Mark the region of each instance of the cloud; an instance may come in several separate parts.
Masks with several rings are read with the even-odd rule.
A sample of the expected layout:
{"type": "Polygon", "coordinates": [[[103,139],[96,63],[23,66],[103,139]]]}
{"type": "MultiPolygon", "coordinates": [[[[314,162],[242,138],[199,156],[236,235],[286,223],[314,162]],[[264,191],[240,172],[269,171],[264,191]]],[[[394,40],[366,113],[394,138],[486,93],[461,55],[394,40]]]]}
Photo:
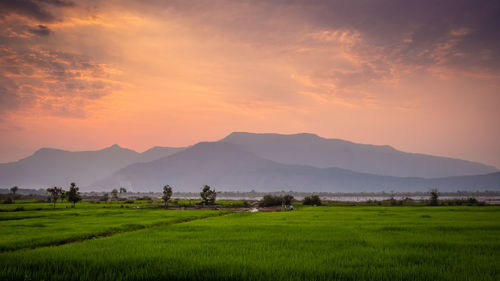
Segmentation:
{"type": "Polygon", "coordinates": [[[36,35],[41,36],[48,36],[50,34],[51,30],[46,26],[42,25],[39,25],[35,28],[33,28],[29,29],[29,32],[36,35]]]}
{"type": "Polygon", "coordinates": [[[385,0],[355,1],[333,0],[266,0],[244,1],[215,0],[181,1],[144,1],[152,7],[162,6],[173,13],[185,16],[203,29],[214,28],[224,32],[228,36],[261,44],[285,44],[309,29],[334,31],[339,30],[348,30],[359,33],[370,44],[381,49],[380,55],[389,56],[391,60],[427,67],[434,64],[444,64],[455,67],[479,66],[500,71],[500,28],[500,2],[495,0],[445,0],[437,2],[432,0],[413,1],[385,0]],[[448,50],[446,61],[428,55],[450,41],[454,41],[448,50]]]}
{"type": "Polygon", "coordinates": [[[13,111],[37,109],[47,114],[74,118],[85,117],[85,109],[89,102],[97,100],[119,88],[118,84],[114,82],[112,71],[108,66],[97,63],[82,55],[67,52],[55,51],[39,48],[31,48],[20,50],[16,50],[12,48],[2,47],[0,51],[0,77],[2,84],[0,91],[0,98],[2,102],[0,109],[0,115],[13,111]]]}
{"type": "Polygon", "coordinates": [[[0,14],[0,18],[13,14],[26,17],[43,22],[51,22],[56,20],[56,16],[51,12],[49,10],[53,7],[73,7],[75,4],[69,1],[53,0],[2,0],[0,3],[0,7],[2,10],[2,14],[0,14]]]}

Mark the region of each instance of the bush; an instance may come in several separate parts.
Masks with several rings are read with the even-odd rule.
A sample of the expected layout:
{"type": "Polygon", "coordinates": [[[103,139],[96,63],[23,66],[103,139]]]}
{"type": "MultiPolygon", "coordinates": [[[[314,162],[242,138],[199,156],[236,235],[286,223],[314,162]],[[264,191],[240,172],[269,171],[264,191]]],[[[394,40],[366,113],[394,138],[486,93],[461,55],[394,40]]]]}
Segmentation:
{"type": "Polygon", "coordinates": [[[99,201],[107,202],[109,199],[109,195],[107,193],[103,194],[100,198],[99,201]]]}
{"type": "Polygon", "coordinates": [[[275,195],[271,195],[267,194],[269,195],[265,195],[259,203],[259,206],[264,207],[277,206],[281,206],[282,204],[289,205],[294,201],[294,197],[293,196],[288,194],[283,196],[275,195]]]}
{"type": "Polygon", "coordinates": [[[460,199],[448,200],[446,203],[450,206],[456,205],[457,206],[468,205],[466,206],[479,205],[483,205],[486,203],[477,200],[477,199],[473,197],[470,197],[466,199],[460,199]]]}
{"type": "Polygon", "coordinates": [[[467,200],[468,203],[471,204],[477,204],[478,202],[478,200],[477,199],[473,197],[469,197],[467,200]]]}
{"type": "Polygon", "coordinates": [[[13,202],[12,198],[9,197],[3,201],[3,204],[12,204],[13,202]]]}
{"type": "Polygon", "coordinates": [[[437,206],[439,205],[439,201],[438,199],[440,194],[437,189],[433,189],[429,192],[430,196],[429,205],[432,206],[437,206]]]}
{"type": "Polygon", "coordinates": [[[398,205],[398,201],[392,196],[391,197],[389,200],[390,204],[393,206],[394,206],[398,205]]]}
{"type": "Polygon", "coordinates": [[[286,194],[288,195],[285,195],[282,197],[285,205],[291,205],[293,201],[295,201],[294,197],[292,195],[286,194]]]}
{"type": "Polygon", "coordinates": [[[303,204],[305,205],[309,205],[320,206],[322,203],[320,197],[317,195],[313,195],[309,196],[306,196],[304,199],[303,204]]]}
{"type": "Polygon", "coordinates": [[[283,201],[283,197],[282,196],[266,195],[265,195],[259,203],[259,206],[264,207],[279,206],[281,205],[283,201]]]}

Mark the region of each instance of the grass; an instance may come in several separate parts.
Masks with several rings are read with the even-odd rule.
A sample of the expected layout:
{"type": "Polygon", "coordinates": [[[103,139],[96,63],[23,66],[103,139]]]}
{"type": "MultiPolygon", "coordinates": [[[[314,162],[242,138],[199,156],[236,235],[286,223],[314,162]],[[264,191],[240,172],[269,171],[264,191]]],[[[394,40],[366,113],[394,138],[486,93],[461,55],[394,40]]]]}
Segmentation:
{"type": "MultiPolygon", "coordinates": [[[[98,201],[84,201],[77,204],[78,209],[84,209],[91,208],[89,209],[102,208],[117,208],[121,207],[128,208],[133,208],[137,207],[144,208],[161,208],[164,206],[164,202],[160,200],[130,200],[125,199],[121,200],[104,202],[98,201]]],[[[33,210],[37,211],[42,210],[49,210],[53,209],[53,204],[45,202],[43,203],[36,203],[32,200],[16,200],[14,204],[0,204],[0,213],[7,212],[33,210]]],[[[181,207],[194,206],[200,203],[200,200],[172,200],[168,203],[170,207],[181,207]]],[[[243,207],[245,201],[241,200],[222,200],[216,201],[216,205],[226,207],[243,207]]],[[[56,209],[64,209],[71,208],[72,204],[65,202],[64,203],[58,202],[56,205],[56,209]]]]}
{"type": "Polygon", "coordinates": [[[54,247],[0,253],[0,280],[228,280],[500,280],[500,207],[353,207],[303,207],[294,212],[240,213],[123,233],[108,237],[54,247]]]}
{"type": "Polygon", "coordinates": [[[47,245],[55,245],[100,236],[108,235],[119,232],[144,228],[156,225],[184,221],[217,214],[222,211],[198,210],[171,210],[144,208],[140,209],[124,208],[104,208],[98,206],[83,205],[76,208],[65,208],[34,210],[11,212],[0,212],[0,252],[47,245]]]}

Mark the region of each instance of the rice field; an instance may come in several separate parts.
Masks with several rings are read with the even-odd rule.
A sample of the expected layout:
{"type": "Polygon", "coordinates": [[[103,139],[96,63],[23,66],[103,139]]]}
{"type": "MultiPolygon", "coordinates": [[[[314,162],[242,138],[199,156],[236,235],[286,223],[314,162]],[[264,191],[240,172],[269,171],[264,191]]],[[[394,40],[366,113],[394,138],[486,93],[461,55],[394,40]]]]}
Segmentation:
{"type": "Polygon", "coordinates": [[[141,204],[128,208],[121,208],[117,205],[100,206],[85,204],[76,208],[66,208],[64,203],[56,209],[40,207],[41,210],[33,210],[36,203],[29,203],[25,204],[17,204],[17,209],[26,207],[27,211],[0,212],[0,251],[9,251],[27,248],[32,248],[47,245],[55,245],[102,236],[110,235],[121,232],[135,230],[165,224],[180,222],[219,214],[224,211],[198,210],[166,210],[159,208],[141,208],[141,204]]]}
{"type": "MultiPolygon", "coordinates": [[[[302,207],[298,210],[286,212],[243,212],[207,217],[218,211],[194,210],[126,210],[132,212],[145,212],[141,215],[123,214],[136,222],[148,219],[152,221],[166,213],[167,220],[176,220],[200,213],[199,218],[186,222],[164,225],[56,246],[4,251],[0,255],[0,280],[500,280],[500,206],[416,207],[355,206],[351,207],[302,207]]],[[[50,216],[38,218],[21,218],[15,221],[21,225],[25,219],[47,225],[44,230],[57,236],[58,230],[45,222],[50,216]]],[[[87,219],[92,219],[97,224],[106,219],[105,225],[114,220],[90,208],[87,219]]],[[[15,220],[2,220],[0,233],[3,239],[5,229],[18,228],[7,224],[15,220]]],[[[17,234],[20,240],[26,235],[26,242],[37,235],[26,230],[17,234]]],[[[45,228],[32,226],[33,233],[45,228]]]]}

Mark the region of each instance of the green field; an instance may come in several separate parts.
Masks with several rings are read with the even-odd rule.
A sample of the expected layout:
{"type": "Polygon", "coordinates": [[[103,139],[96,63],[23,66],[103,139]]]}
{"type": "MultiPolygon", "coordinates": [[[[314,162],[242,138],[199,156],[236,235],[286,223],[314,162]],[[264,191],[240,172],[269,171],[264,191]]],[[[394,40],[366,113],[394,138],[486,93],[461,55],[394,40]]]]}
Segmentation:
{"type": "Polygon", "coordinates": [[[62,204],[53,210],[51,205],[41,204],[36,208],[37,203],[23,203],[9,209],[13,209],[22,207],[27,211],[5,212],[0,212],[0,251],[6,251],[50,245],[54,245],[102,236],[159,225],[185,221],[224,213],[224,211],[196,210],[166,210],[158,208],[148,208],[148,204],[135,204],[129,208],[120,208],[118,204],[103,206],[86,203],[82,204],[76,208],[66,208],[67,204],[62,204]]]}
{"type": "Polygon", "coordinates": [[[361,207],[303,207],[293,212],[243,212],[217,216],[222,211],[190,210],[131,209],[118,208],[113,210],[87,207],[81,209],[74,209],[9,212],[0,213],[0,233],[4,249],[0,256],[0,280],[500,280],[500,207],[491,206],[451,207],[385,207],[379,206],[361,207]],[[54,239],[66,239],[59,232],[78,236],[87,231],[91,224],[97,232],[112,226],[115,221],[116,225],[137,224],[157,226],[134,231],[119,233],[110,236],[54,246],[26,249],[26,245],[35,246],[37,234],[52,234],[54,239]],[[161,225],[161,221],[178,222],[188,217],[197,219],[187,222],[161,225]],[[23,249],[9,250],[9,243],[18,243],[23,249]],[[64,223],[80,219],[87,224],[64,223]],[[19,216],[14,220],[4,220],[10,216],[19,216]],[[69,214],[82,212],[75,217],[69,214]]]}

